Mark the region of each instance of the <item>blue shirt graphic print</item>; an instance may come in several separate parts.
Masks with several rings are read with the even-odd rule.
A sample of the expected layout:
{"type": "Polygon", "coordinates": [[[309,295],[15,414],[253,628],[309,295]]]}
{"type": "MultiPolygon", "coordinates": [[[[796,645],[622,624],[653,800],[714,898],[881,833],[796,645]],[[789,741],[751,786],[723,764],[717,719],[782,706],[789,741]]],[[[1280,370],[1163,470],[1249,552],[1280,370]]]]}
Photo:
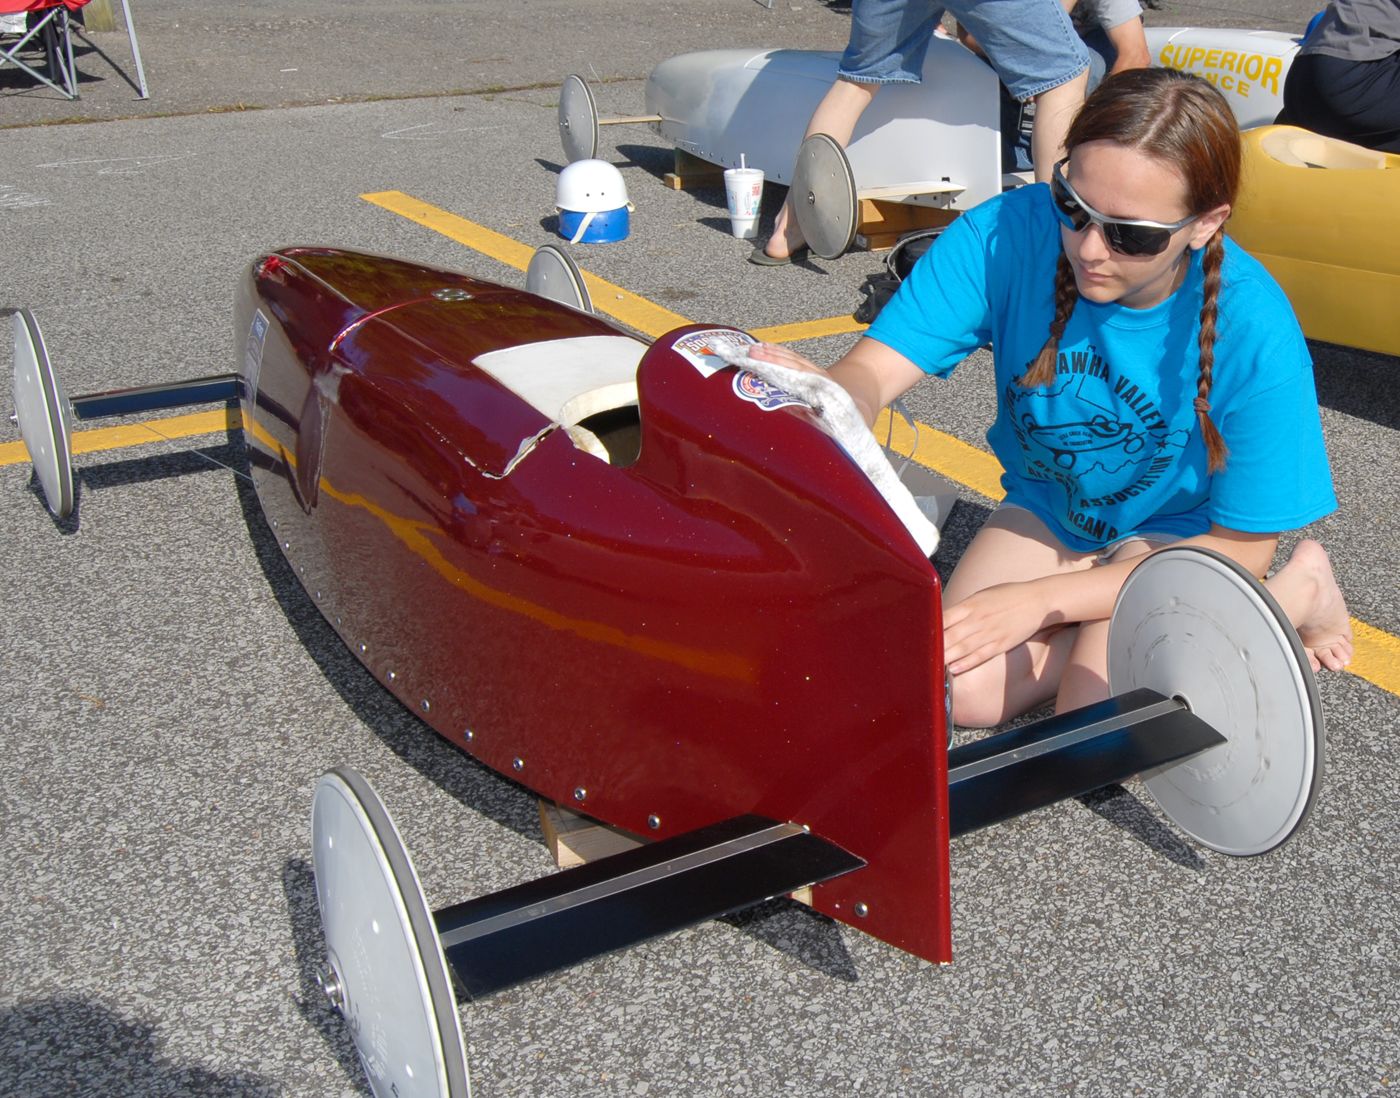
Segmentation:
{"type": "Polygon", "coordinates": [[[1011,432],[1019,448],[1023,477],[1048,486],[1040,502],[1026,498],[1037,493],[1018,490],[1015,501],[1038,512],[1057,514],[1087,540],[1101,546],[1124,535],[1124,528],[1141,526],[1128,503],[1136,499],[1153,500],[1152,486],[1161,482],[1179,464],[1191,437],[1190,425],[1174,427],[1154,399],[1128,378],[1117,374],[1093,347],[1060,354],[1058,379],[1046,388],[1026,389],[1012,381],[1003,391],[1011,432]]]}

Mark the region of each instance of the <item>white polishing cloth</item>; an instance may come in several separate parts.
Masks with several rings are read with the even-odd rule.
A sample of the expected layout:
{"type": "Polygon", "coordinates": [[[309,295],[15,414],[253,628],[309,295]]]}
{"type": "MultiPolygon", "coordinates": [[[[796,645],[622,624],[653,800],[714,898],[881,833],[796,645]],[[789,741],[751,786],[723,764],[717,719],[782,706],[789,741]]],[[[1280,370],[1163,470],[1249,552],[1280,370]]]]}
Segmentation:
{"type": "Polygon", "coordinates": [[[939,532],[905,485],[901,482],[846,390],[827,376],[760,361],[718,344],[711,351],[731,364],[747,370],[805,402],[816,412],[831,435],[847,452],[866,475],[912,536],[925,556],[932,556],[939,544],[939,532]]]}

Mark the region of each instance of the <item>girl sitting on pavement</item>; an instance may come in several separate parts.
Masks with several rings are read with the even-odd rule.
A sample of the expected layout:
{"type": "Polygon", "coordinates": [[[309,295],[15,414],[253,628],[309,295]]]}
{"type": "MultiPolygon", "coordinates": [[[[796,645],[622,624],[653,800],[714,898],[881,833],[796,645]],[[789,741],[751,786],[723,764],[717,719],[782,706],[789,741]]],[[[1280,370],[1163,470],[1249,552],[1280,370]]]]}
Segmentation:
{"type": "MultiPolygon", "coordinates": [[[[944,232],[855,347],[828,371],[871,423],[877,411],[929,375],[946,375],[973,350],[992,344],[999,408],[987,440],[1003,466],[1005,498],[962,555],[945,589],[944,649],[953,684],[954,721],[961,726],[993,726],[1054,698],[1060,712],[1107,698],[1107,626],[1118,590],[1142,556],[1173,542],[1218,550],[1262,578],[1273,560],[1281,531],[1299,529],[1336,509],[1307,346],[1285,296],[1264,269],[1223,235],[1241,173],[1240,133],[1226,101],[1207,82],[1167,68],[1113,74],[1091,96],[1068,131],[1066,159],[1055,166],[1051,182],[1010,191],[969,211],[944,232]]],[[[1304,539],[1266,585],[1299,632],[1315,668],[1341,669],[1353,651],[1345,604],[1321,545],[1304,539]]],[[[753,357],[799,369],[819,368],[789,348],[765,344],[751,350],[753,357]]]]}

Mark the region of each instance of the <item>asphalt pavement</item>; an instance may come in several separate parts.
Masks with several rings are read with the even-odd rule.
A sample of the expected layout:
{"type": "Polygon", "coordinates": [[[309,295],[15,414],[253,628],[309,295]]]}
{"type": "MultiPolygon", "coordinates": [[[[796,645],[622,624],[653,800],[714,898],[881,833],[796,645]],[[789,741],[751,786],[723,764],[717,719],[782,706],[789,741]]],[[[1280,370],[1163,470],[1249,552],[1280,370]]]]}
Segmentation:
{"type": "MultiPolygon", "coordinates": [[[[550,872],[532,797],[449,747],[380,688],[342,646],[284,562],[242,475],[242,438],[233,430],[138,445],[110,438],[79,458],[78,520],[51,521],[23,464],[0,464],[0,1016],[0,1092],[29,1095],[348,1095],[368,1093],[349,1040],[313,983],[322,945],[308,849],[311,790],[322,771],[346,763],[368,775],[392,810],[434,907],[550,872]]],[[[1323,792],[1304,831],[1277,853],[1239,861],[1198,848],[1177,833],[1135,781],[958,839],[953,848],[954,965],[937,969],[784,899],[460,1007],[479,1098],[653,1095],[1370,1095],[1388,1093],[1400,1072],[1400,927],[1393,883],[1400,878],[1400,803],[1391,769],[1400,697],[1361,674],[1320,676],[1329,730],[1323,792]]],[[[395,254],[519,285],[515,268],[362,198],[397,190],[532,247],[559,239],[553,232],[557,81],[574,70],[593,79],[604,114],[639,113],[645,72],[670,54],[718,44],[840,48],[849,9],[821,2],[550,0],[503,6],[473,0],[133,3],[152,99],[143,102],[103,55],[81,51],[82,99],[72,104],[0,71],[0,306],[33,308],[70,393],[224,372],[238,366],[231,293],[243,265],[267,247],[321,243],[395,254]]],[[[646,127],[609,127],[600,154],[621,166],[636,210],[627,241],[580,251],[585,268],[680,315],[753,328],[850,314],[879,259],[863,253],[771,271],[743,263],[747,245],[728,236],[722,193],[664,188],[671,154],[646,127]]],[[[1331,549],[1354,616],[1391,643],[1400,633],[1400,526],[1393,477],[1400,460],[1400,359],[1314,343],[1319,397],[1342,508],[1308,531],[1331,549]]],[[[913,397],[918,418],[977,446],[993,411],[989,364],[982,357],[913,397]]],[[[1152,23],[1300,29],[1310,3],[1164,3],[1152,23]]],[[[991,504],[968,489],[951,519],[939,565],[952,561],[991,504]]],[[[850,334],[803,341],[802,350],[828,362],[850,345],[850,334]]],[[[123,33],[91,36],[117,67],[130,63],[123,33]]]]}

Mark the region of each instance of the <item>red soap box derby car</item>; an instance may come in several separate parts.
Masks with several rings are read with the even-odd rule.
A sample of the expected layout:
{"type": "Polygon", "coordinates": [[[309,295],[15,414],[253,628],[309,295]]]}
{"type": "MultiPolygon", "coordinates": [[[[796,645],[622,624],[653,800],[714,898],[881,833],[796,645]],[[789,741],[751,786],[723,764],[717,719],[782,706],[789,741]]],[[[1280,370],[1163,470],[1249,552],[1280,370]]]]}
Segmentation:
{"type": "Polygon", "coordinates": [[[320,778],[312,809],[314,864],[327,948],[322,987],[347,1018],[376,1094],[466,1094],[467,1074],[453,989],[471,997],[809,884],[815,909],[932,962],[952,959],[948,841],[958,834],[1142,772],[1166,814],[1202,843],[1230,854],[1259,854],[1287,840],[1303,822],[1321,778],[1323,728],[1316,688],[1300,642],[1264,589],[1222,557],[1181,547],[1152,555],[1125,584],[1111,623],[1111,700],[950,749],[934,528],[834,383],[747,360],[749,336],[732,328],[685,326],[649,345],[590,312],[577,270],[559,249],[541,249],[521,291],[419,264],[327,248],[287,248],[257,259],[241,282],[235,315],[240,371],[178,384],[66,398],[29,311],[15,314],[15,388],[19,423],[50,509],[66,516],[75,506],[70,434],[75,420],[237,398],[258,498],[280,546],[315,604],[373,676],[444,738],[537,794],[646,840],[633,850],[431,913],[389,814],[362,776],[342,767],[320,778]]]}

